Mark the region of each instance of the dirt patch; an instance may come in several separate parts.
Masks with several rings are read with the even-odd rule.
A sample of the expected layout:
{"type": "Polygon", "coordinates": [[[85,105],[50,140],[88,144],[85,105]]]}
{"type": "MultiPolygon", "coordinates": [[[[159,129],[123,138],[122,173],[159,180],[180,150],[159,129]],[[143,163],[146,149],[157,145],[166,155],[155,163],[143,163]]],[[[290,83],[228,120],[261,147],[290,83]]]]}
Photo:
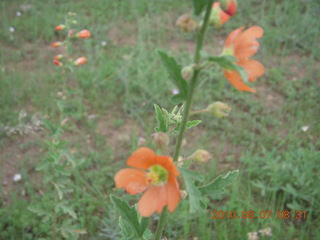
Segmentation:
{"type": "MultiPolygon", "coordinates": [[[[4,144],[2,149],[0,153],[0,158],[2,182],[2,191],[4,200],[4,204],[9,204],[11,192],[19,190],[21,195],[24,196],[24,185],[26,174],[31,171],[33,172],[34,165],[40,157],[42,151],[39,145],[38,146],[38,141],[42,138],[40,134],[28,134],[30,135],[16,136],[10,136],[4,144]],[[21,180],[17,181],[14,180],[14,176],[19,173],[21,176],[21,180]]],[[[32,174],[33,180],[38,179],[34,176],[38,174],[32,174]]]]}
{"type": "Polygon", "coordinates": [[[132,23],[123,23],[120,25],[118,25],[110,29],[108,33],[108,37],[114,44],[128,46],[133,46],[136,44],[137,40],[137,31],[138,33],[137,25],[136,25],[132,23]]]}

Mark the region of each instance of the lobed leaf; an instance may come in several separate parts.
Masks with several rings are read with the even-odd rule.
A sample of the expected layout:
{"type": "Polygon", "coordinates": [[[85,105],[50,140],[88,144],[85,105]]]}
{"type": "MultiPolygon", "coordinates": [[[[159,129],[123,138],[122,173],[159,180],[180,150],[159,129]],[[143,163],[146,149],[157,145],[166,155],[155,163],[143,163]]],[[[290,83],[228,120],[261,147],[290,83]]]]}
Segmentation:
{"type": "Polygon", "coordinates": [[[202,195],[221,194],[225,193],[224,192],[224,188],[234,182],[237,178],[239,174],[239,170],[229,171],[224,177],[220,176],[215,179],[211,182],[199,188],[200,191],[202,195]]]}

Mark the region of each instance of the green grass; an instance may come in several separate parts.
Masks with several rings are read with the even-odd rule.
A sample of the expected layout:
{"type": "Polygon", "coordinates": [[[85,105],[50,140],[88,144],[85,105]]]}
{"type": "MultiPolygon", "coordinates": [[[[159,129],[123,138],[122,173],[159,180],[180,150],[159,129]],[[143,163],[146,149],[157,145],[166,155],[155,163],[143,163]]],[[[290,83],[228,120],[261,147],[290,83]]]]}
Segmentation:
{"type": "MultiPolygon", "coordinates": [[[[114,188],[113,175],[125,165],[126,158],[137,148],[139,137],[144,137],[150,147],[150,136],[155,125],[153,110],[154,103],[171,110],[173,106],[169,101],[173,88],[155,50],[162,49],[176,56],[181,64],[186,65],[190,63],[194,41],[192,36],[176,29],[174,25],[176,18],[191,9],[191,1],[151,0],[119,1],[115,0],[99,1],[28,1],[31,7],[28,11],[21,10],[22,1],[5,0],[0,3],[1,30],[0,35],[0,128],[17,125],[19,112],[24,108],[30,116],[37,112],[45,113],[52,120],[59,119],[55,100],[57,93],[62,90],[60,70],[51,63],[56,51],[50,47],[51,42],[61,39],[61,33],[54,33],[54,27],[62,22],[67,12],[72,11],[78,14],[79,26],[92,31],[92,37],[84,41],[78,53],[88,57],[88,62],[76,71],[70,80],[78,89],[70,106],[74,110],[76,127],[71,127],[64,135],[70,142],[69,147],[76,150],[76,157],[85,158],[85,163],[73,173],[75,208],[79,216],[80,225],[89,232],[80,239],[115,239],[119,237],[118,216],[107,196],[112,193],[135,202],[137,198],[129,196],[114,188]],[[96,119],[87,119],[92,114],[98,115],[96,119]],[[16,16],[16,11],[22,11],[21,17],[16,16]],[[14,27],[15,31],[11,33],[8,27],[14,27]],[[104,41],[108,42],[106,46],[100,44],[104,41]]],[[[253,85],[258,91],[255,95],[236,91],[218,70],[205,72],[195,96],[194,109],[200,109],[217,100],[228,103],[232,108],[230,118],[216,119],[206,115],[197,116],[203,121],[199,128],[188,133],[188,144],[183,151],[185,155],[201,147],[212,153],[214,157],[206,166],[194,166],[204,173],[208,181],[237,167],[241,171],[238,181],[221,196],[212,196],[205,213],[189,214],[186,202],[181,203],[174,214],[170,215],[165,232],[168,239],[247,239],[247,233],[271,226],[273,235],[261,239],[319,239],[319,176],[320,157],[319,152],[320,113],[318,104],[320,100],[319,25],[320,4],[316,1],[270,1],[244,0],[240,3],[240,11],[223,28],[216,31],[210,29],[207,36],[207,51],[221,52],[215,49],[231,30],[241,26],[261,25],[265,32],[257,59],[264,63],[267,73],[253,85]],[[251,210],[255,212],[294,210],[307,211],[308,216],[305,222],[286,221],[273,215],[271,219],[211,219],[213,210],[244,212],[251,210]],[[309,126],[309,131],[303,132],[301,126],[309,126]]],[[[42,185],[34,166],[45,156],[43,140],[47,137],[45,130],[35,136],[8,136],[0,130],[2,181],[11,182],[13,173],[9,174],[5,168],[11,160],[14,164],[11,170],[22,173],[24,180],[15,184],[3,185],[0,206],[0,239],[41,239],[51,227],[41,223],[38,217],[27,209],[30,203],[42,205],[46,203],[41,196],[42,185]],[[21,196],[22,189],[26,195],[21,196]]]]}

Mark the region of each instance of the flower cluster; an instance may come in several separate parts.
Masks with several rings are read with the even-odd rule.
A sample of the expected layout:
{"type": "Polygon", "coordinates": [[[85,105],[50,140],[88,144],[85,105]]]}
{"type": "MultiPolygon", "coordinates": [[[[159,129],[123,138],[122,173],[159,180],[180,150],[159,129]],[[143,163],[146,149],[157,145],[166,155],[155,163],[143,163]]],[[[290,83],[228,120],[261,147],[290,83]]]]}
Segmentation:
{"type": "MultiPolygon", "coordinates": [[[[76,32],[72,27],[72,25],[76,25],[77,21],[72,18],[76,15],[73,13],[69,13],[69,18],[67,19],[65,24],[56,25],[55,30],[58,31],[66,30],[68,32],[65,41],[58,41],[51,44],[51,46],[57,48],[55,47],[63,46],[68,47],[68,43],[71,39],[75,38],[84,39],[89,38],[91,34],[90,31],[85,29],[80,31],[76,33],[76,32]]],[[[67,59],[69,64],[70,63],[75,66],[78,66],[83,64],[87,62],[87,60],[85,57],[81,57],[74,59],[70,58],[69,56],[65,57],[65,56],[61,54],[54,56],[53,63],[58,66],[63,66],[63,60],[67,59]]]]}

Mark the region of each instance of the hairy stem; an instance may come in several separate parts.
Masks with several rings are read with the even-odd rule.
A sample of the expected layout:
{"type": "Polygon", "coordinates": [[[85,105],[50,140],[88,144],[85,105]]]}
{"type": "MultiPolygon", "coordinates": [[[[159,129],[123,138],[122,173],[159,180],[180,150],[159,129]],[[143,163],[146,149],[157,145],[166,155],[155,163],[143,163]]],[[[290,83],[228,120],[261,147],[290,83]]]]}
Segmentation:
{"type": "MultiPolygon", "coordinates": [[[[201,71],[201,67],[200,69],[199,66],[201,59],[201,51],[203,46],[204,40],[205,35],[208,24],[208,22],[212,8],[213,0],[209,0],[208,3],[202,27],[201,28],[197,35],[197,40],[195,53],[194,58],[194,62],[196,65],[195,71],[188,88],[188,94],[185,106],[179,134],[177,142],[173,159],[175,161],[177,161],[180,155],[181,148],[184,135],[186,129],[186,125],[189,118],[189,115],[192,104],[192,101],[198,77],[201,71]]],[[[154,240],[160,240],[162,235],[163,229],[164,228],[168,212],[167,208],[164,208],[161,215],[157,228],[154,240]]]]}

